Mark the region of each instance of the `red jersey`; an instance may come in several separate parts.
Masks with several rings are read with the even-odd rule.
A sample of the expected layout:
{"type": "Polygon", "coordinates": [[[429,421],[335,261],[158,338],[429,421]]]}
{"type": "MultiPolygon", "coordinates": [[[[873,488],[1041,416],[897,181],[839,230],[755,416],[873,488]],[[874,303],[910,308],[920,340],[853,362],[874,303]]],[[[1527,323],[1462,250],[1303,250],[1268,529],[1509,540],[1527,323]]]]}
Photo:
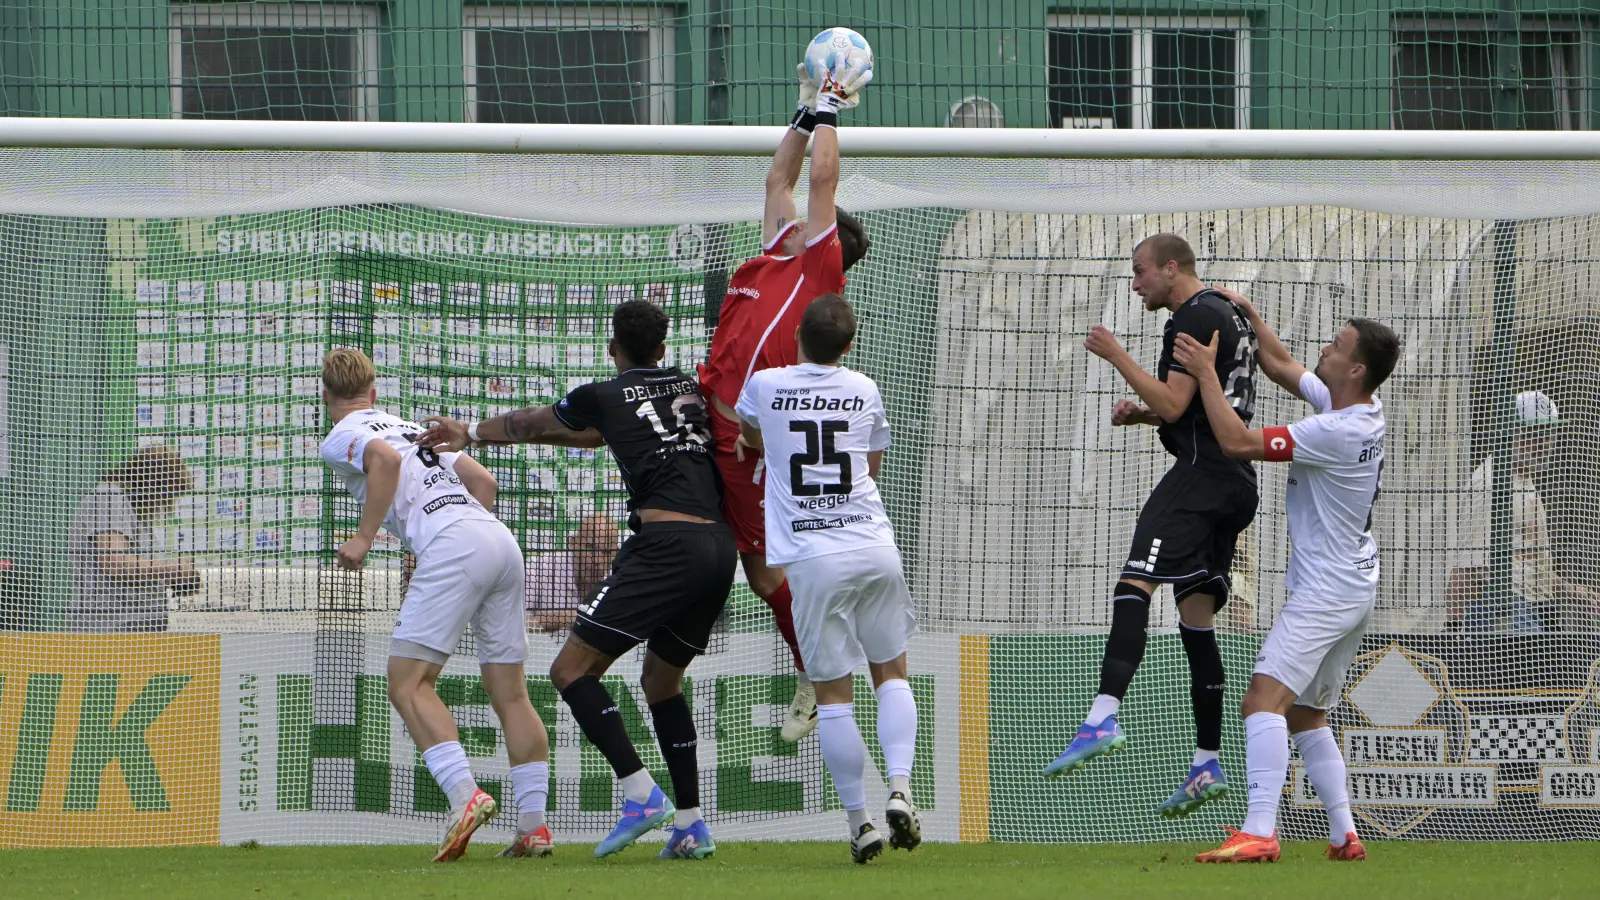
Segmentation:
{"type": "MultiPolygon", "coordinates": [[[[701,389],[734,409],[747,379],[753,372],[796,364],[798,349],[795,333],[805,309],[817,297],[830,293],[842,293],[845,285],[841,247],[836,226],[809,241],[803,253],[797,256],[762,255],[743,263],[731,278],[713,338],[709,360],[701,372],[701,389]]],[[[713,437],[718,445],[730,447],[738,435],[738,425],[719,414],[711,415],[713,437]]]]}

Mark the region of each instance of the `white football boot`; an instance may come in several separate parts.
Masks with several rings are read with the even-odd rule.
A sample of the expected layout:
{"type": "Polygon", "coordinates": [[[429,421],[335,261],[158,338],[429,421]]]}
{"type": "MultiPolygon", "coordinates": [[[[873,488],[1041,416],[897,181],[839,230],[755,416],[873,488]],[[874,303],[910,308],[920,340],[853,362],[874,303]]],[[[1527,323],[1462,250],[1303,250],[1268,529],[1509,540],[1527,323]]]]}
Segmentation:
{"type": "Polygon", "coordinates": [[[810,681],[802,675],[797,678],[796,692],[785,716],[780,733],[781,740],[790,743],[797,743],[811,733],[817,728],[818,718],[815,690],[810,681]]]}

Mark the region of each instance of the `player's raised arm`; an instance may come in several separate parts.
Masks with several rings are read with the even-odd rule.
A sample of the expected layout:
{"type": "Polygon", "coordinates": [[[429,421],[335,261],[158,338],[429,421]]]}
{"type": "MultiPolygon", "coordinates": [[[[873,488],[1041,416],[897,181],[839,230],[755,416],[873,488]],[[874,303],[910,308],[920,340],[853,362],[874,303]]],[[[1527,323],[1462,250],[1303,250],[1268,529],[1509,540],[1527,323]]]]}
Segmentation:
{"type": "MultiPolygon", "coordinates": [[[[1176,335],[1173,352],[1174,359],[1195,374],[1191,381],[1196,383],[1205,408],[1208,422],[1222,450],[1231,458],[1260,461],[1268,459],[1268,436],[1265,430],[1250,430],[1241,419],[1224,393],[1215,371],[1215,364],[1218,336],[1214,333],[1208,346],[1201,344],[1188,334],[1176,335]]],[[[1280,459],[1274,455],[1273,461],[1287,461],[1287,456],[1280,459]]]]}
{"type": "Polygon", "coordinates": [[[826,73],[816,99],[816,130],[812,148],[807,217],[807,243],[829,232],[836,224],[836,197],[839,180],[839,158],[837,130],[839,112],[855,107],[859,102],[859,92],[871,79],[873,71],[869,69],[849,69],[840,73],[826,73]]]}
{"type": "Polygon", "coordinates": [[[1259,346],[1258,363],[1260,371],[1275,383],[1296,397],[1302,397],[1299,386],[1302,377],[1307,371],[1292,355],[1248,299],[1236,292],[1220,288],[1214,289],[1245,313],[1256,334],[1259,346]]]}
{"type": "MultiPolygon", "coordinates": [[[[837,130],[835,124],[823,124],[820,118],[812,148],[806,228],[806,240],[808,244],[834,227],[836,223],[835,201],[839,179],[839,160],[837,130]]],[[[828,117],[835,123],[837,119],[836,113],[828,117]]]]}
{"type": "MultiPolygon", "coordinates": [[[[1091,329],[1085,342],[1086,349],[1113,365],[1135,393],[1143,400],[1148,412],[1167,422],[1173,422],[1180,418],[1188,407],[1195,393],[1195,379],[1184,372],[1170,372],[1165,382],[1145,371],[1132,357],[1109,329],[1097,324],[1091,329]]],[[[1143,416],[1134,416],[1130,415],[1124,424],[1144,423],[1157,425],[1143,416]]]]}
{"type": "Polygon", "coordinates": [[[494,444],[535,443],[586,448],[594,448],[604,445],[604,440],[594,428],[572,429],[562,422],[556,414],[554,406],[524,408],[485,420],[472,426],[444,417],[433,416],[422,419],[430,428],[416,439],[416,444],[442,452],[459,451],[476,442],[494,444]]]}
{"type": "Polygon", "coordinates": [[[799,77],[799,100],[796,112],[776,151],[766,179],[762,242],[762,250],[771,250],[781,238],[787,227],[795,222],[797,215],[794,193],[805,156],[807,144],[815,127],[815,112],[818,90],[807,77],[803,63],[796,66],[799,77]]]}

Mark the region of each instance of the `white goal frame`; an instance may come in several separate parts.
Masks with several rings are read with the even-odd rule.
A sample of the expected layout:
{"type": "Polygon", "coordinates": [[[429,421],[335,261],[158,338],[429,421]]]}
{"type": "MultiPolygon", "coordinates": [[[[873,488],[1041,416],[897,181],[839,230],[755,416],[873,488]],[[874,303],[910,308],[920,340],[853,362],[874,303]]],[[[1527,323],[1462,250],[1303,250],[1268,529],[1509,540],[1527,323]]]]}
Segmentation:
{"type": "MultiPolygon", "coordinates": [[[[460,123],[310,122],[64,118],[12,118],[0,130],[0,147],[184,150],[330,151],[408,153],[554,154],[587,153],[706,156],[770,156],[783,126],[615,125],[513,125],[460,123]]],[[[1526,132],[1302,130],[1172,130],[856,127],[840,129],[841,154],[857,157],[944,158],[1302,160],[1600,160],[1600,132],[1576,131],[1526,132]]]]}

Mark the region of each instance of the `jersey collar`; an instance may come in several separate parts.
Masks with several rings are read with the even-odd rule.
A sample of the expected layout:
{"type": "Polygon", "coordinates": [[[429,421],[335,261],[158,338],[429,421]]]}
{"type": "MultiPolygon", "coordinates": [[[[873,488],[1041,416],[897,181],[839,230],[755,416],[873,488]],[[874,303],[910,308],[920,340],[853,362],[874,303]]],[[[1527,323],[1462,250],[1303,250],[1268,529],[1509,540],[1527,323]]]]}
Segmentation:
{"type": "Polygon", "coordinates": [[[845,370],[844,365],[830,366],[808,362],[795,364],[795,368],[806,374],[825,376],[835,372],[845,370]]]}

